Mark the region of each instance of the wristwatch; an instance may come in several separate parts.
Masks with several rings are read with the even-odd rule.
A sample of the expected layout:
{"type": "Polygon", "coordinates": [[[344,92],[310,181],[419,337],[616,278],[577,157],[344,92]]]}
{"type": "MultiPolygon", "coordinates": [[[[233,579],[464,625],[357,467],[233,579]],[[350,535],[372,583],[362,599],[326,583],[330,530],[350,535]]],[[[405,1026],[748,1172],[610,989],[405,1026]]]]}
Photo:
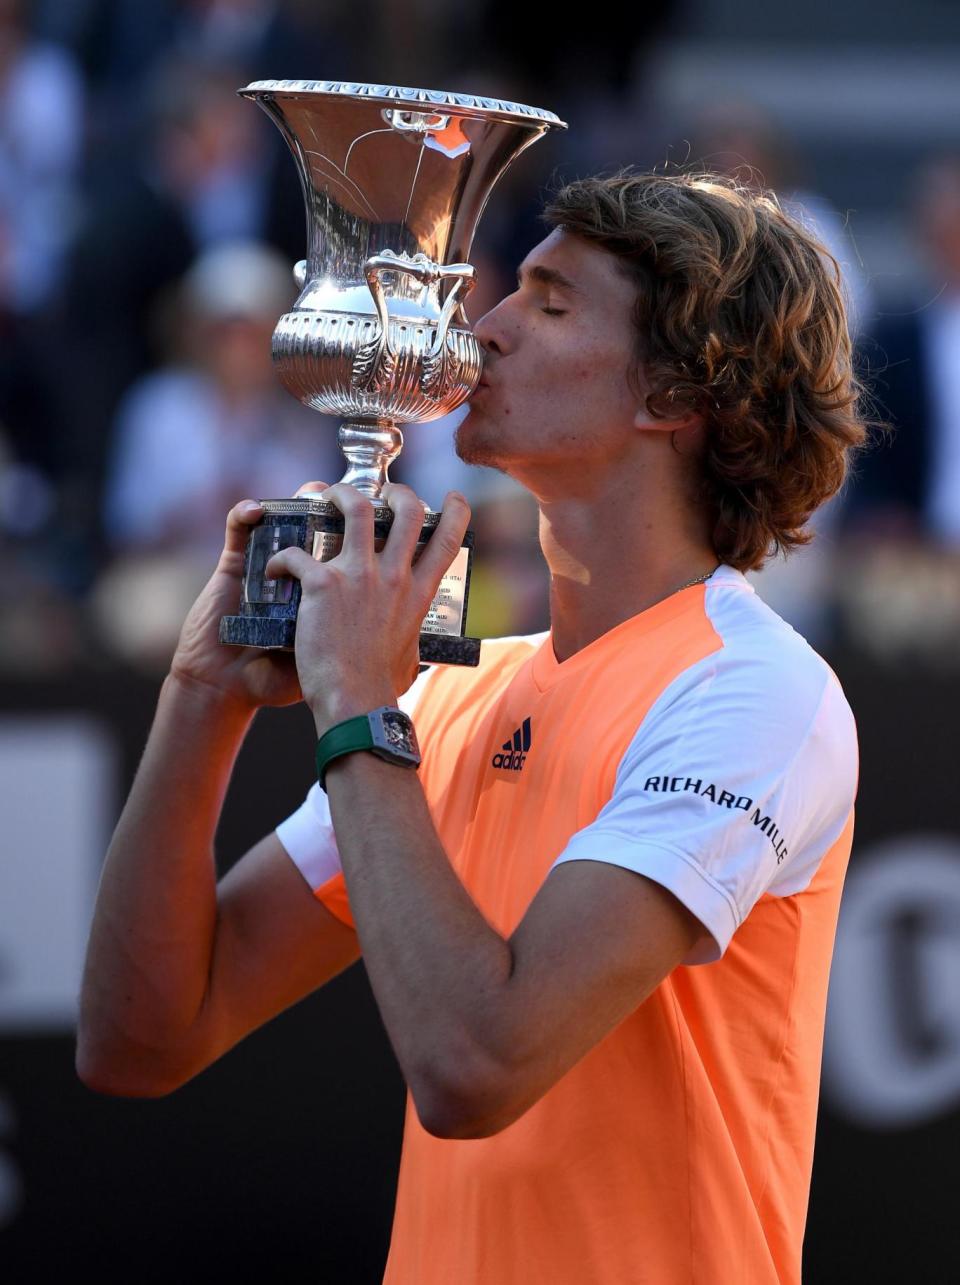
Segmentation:
{"type": "Polygon", "coordinates": [[[317,743],[316,754],[316,765],[319,784],[325,790],[326,769],[332,760],[346,754],[358,751],[368,751],[389,762],[406,767],[415,768],[421,763],[421,755],[413,723],[409,716],[397,707],[384,706],[366,714],[348,719],[327,730],[317,743]]]}

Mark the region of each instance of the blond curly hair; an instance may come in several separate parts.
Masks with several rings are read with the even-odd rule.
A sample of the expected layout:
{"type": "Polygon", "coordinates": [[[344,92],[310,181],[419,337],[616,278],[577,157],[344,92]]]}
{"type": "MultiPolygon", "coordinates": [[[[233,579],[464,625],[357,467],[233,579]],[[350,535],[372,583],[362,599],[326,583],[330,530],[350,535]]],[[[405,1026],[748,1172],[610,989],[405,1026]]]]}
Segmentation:
{"type": "Polygon", "coordinates": [[[542,216],[548,226],[569,232],[613,254],[637,287],[635,309],[637,370],[651,416],[670,419],[693,411],[706,427],[702,462],[702,492],[713,519],[713,545],[721,560],[742,570],[760,567],[771,554],[808,543],[812,534],[804,528],[814,511],[841,488],[852,451],[864,444],[867,427],[860,413],[862,390],[855,376],[839,265],[812,234],[782,210],[774,194],[757,192],[733,179],[702,173],[656,174],[624,171],[612,176],[581,179],[566,185],[548,200],[542,216]]]}

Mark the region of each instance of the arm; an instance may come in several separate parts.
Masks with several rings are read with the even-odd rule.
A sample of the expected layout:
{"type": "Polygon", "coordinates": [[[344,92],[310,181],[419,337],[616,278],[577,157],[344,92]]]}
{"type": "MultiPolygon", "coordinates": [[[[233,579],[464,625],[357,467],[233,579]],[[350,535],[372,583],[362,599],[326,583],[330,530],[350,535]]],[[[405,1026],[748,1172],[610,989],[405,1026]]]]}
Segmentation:
{"type": "Polygon", "coordinates": [[[131,794],[119,822],[104,865],[91,934],[80,1001],[77,1070],[84,1082],[100,1091],[131,1095],[163,1094],[192,1076],[254,1028],[335,974],[358,956],[356,937],[311,896],[274,835],[262,840],[217,886],[212,843],[234,761],[258,706],[290,704],[301,697],[292,657],[218,645],[218,618],[237,604],[247,528],[260,514],[239,504],[229,515],[224,550],[213,576],[187,618],[171,671],[161,690],[155,721],[131,794]]]}
{"type": "Polygon", "coordinates": [[[627,870],[595,862],[571,862],[552,872],[509,942],[487,924],[454,873],[437,837],[417,777],[364,753],[334,761],[327,778],[334,824],[356,925],[373,991],[424,1127],[441,1137],[482,1137],[499,1131],[519,1117],[604,1036],[640,1004],[687,953],[704,930],[699,921],[663,887],[627,870]]]}
{"type": "Polygon", "coordinates": [[[252,1030],[335,975],[359,956],[356,935],[315,900],[273,834],[261,840],[217,886],[212,842],[235,758],[253,716],[211,692],[168,676],[162,689],[155,722],[134,785],[105,860],[89,944],[81,995],[77,1053],[77,1073],[89,1087],[105,1093],[153,1096],[168,1092],[199,1072],[252,1030]]]}

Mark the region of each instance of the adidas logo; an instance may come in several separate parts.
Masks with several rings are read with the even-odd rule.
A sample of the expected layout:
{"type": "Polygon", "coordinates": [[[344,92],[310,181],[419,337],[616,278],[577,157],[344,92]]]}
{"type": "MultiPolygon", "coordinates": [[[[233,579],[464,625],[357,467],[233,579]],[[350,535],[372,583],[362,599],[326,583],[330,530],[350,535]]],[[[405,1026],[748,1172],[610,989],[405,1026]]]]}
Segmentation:
{"type": "Polygon", "coordinates": [[[522,726],[514,731],[512,739],[504,742],[502,748],[503,752],[498,752],[493,756],[492,765],[496,768],[515,771],[521,771],[531,745],[531,718],[529,717],[523,721],[522,726]]]}

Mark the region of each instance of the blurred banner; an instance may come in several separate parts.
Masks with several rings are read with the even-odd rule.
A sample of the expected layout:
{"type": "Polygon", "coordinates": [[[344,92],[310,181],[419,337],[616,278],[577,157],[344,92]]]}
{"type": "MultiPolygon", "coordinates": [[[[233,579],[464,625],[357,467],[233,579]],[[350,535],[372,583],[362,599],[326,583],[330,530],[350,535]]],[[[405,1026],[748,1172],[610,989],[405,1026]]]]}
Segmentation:
{"type": "Polygon", "coordinates": [[[92,717],[55,714],[46,717],[31,713],[19,718],[0,718],[0,761],[3,765],[2,801],[4,861],[0,864],[0,906],[17,907],[18,913],[4,915],[0,932],[0,1034],[47,1028],[58,1032],[73,1025],[78,974],[82,963],[99,866],[115,815],[116,766],[113,760],[114,744],[107,725],[92,717]]]}

